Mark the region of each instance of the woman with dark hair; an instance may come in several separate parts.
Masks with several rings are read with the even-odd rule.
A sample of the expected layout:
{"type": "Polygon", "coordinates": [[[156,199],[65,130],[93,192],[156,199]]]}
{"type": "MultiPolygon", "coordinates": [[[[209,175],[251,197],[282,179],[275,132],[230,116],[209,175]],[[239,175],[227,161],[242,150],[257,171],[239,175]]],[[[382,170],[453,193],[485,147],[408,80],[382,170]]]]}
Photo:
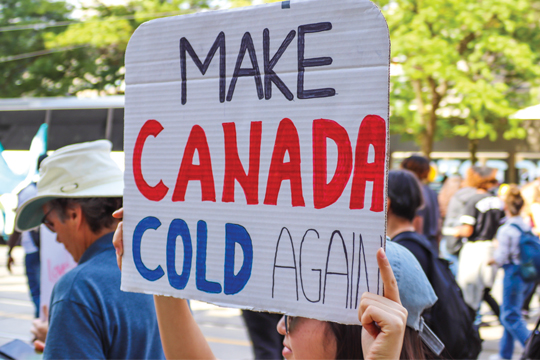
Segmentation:
{"type": "Polygon", "coordinates": [[[451,358],[474,358],[480,350],[481,341],[477,332],[472,326],[474,311],[466,306],[452,274],[445,264],[442,264],[428,239],[423,235],[416,232],[413,223],[416,211],[423,203],[421,184],[413,173],[407,170],[390,170],[388,176],[387,225],[387,234],[391,239],[410,250],[415,256],[436,292],[439,300],[426,316],[426,322],[447,347],[442,355],[451,358]],[[454,322],[455,328],[449,327],[448,324],[454,322]],[[457,314],[464,314],[460,318],[456,319],[457,314]],[[455,335],[456,330],[461,334],[455,335]],[[466,339],[467,343],[462,343],[466,339]]]}
{"type": "MultiPolygon", "coordinates": [[[[377,260],[384,286],[384,296],[368,293],[363,293],[358,312],[358,317],[363,326],[346,325],[306,318],[285,316],[279,321],[277,331],[285,336],[283,354],[288,360],[295,359],[424,359],[428,353],[430,358],[437,357],[424,347],[424,343],[440,352],[442,344],[435,338],[428,336],[428,328],[421,317],[422,312],[433,304],[437,299],[425,275],[418,266],[414,256],[403,247],[395,243],[387,242],[387,256],[382,248],[377,253],[377,260]]],[[[216,359],[191,313],[186,300],[163,296],[155,296],[154,299],[163,347],[167,358],[182,359],[216,359]]],[[[123,251],[122,232],[122,223],[119,223],[113,242],[117,250],[118,265],[121,269],[123,251]]],[[[118,211],[113,215],[118,218],[122,217],[124,211],[118,211]]]]}
{"type": "Polygon", "coordinates": [[[413,155],[408,158],[404,159],[401,165],[402,169],[408,170],[415,174],[421,184],[421,189],[424,200],[424,206],[417,209],[416,214],[417,216],[413,222],[416,232],[425,236],[431,243],[435,252],[438,253],[439,243],[439,233],[441,225],[441,219],[437,195],[427,184],[430,170],[430,163],[428,159],[419,155],[413,155]]]}
{"type": "Polygon", "coordinates": [[[504,328],[504,332],[499,344],[499,357],[503,359],[511,359],[514,348],[514,343],[517,339],[523,347],[530,333],[522,316],[520,311],[524,296],[528,288],[535,284],[527,283],[522,279],[519,269],[520,258],[519,245],[521,233],[530,231],[532,227],[528,226],[520,215],[521,210],[524,204],[524,200],[517,186],[511,185],[505,195],[504,202],[504,207],[507,218],[505,224],[500,227],[497,233],[496,238],[498,242],[498,246],[494,253],[491,263],[499,266],[504,269],[503,291],[503,301],[501,307],[501,314],[500,319],[504,328]]]}
{"type": "Polygon", "coordinates": [[[412,172],[407,170],[390,170],[388,176],[387,224],[387,235],[392,239],[399,235],[401,236],[400,244],[408,248],[416,257],[426,274],[429,272],[427,253],[416,241],[408,239],[414,233],[416,233],[413,222],[417,211],[424,203],[421,185],[418,180],[412,172]]]}

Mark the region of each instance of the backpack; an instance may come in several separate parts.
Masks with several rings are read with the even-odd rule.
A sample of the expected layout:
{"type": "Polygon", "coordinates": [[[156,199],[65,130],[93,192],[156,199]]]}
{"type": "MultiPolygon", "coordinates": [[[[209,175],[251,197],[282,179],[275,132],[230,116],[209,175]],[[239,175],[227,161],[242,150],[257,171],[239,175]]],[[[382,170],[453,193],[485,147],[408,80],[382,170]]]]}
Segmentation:
{"type": "Polygon", "coordinates": [[[449,267],[449,262],[438,257],[428,240],[422,235],[412,232],[407,232],[396,235],[392,240],[398,243],[405,240],[412,240],[426,251],[430,272],[427,276],[439,300],[431,308],[429,316],[426,316],[426,323],[445,345],[445,349],[441,355],[445,358],[462,359],[477,359],[482,349],[482,340],[474,323],[476,312],[464,302],[462,293],[449,267]]]}
{"type": "Polygon", "coordinates": [[[520,359],[525,360],[540,359],[540,333],[539,329],[540,323],[540,317],[537,322],[535,327],[531,333],[525,344],[523,352],[520,359]]]}
{"type": "Polygon", "coordinates": [[[521,232],[519,243],[520,257],[520,263],[519,267],[522,278],[526,281],[536,281],[540,280],[540,239],[530,231],[525,231],[515,224],[509,224],[521,232]]]}

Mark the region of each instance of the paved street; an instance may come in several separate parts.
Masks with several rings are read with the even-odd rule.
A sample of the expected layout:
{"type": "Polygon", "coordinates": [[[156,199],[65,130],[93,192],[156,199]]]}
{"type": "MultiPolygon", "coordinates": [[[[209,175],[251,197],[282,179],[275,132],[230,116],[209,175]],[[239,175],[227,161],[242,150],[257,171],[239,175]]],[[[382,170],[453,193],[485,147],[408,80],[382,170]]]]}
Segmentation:
{"type": "MultiPolygon", "coordinates": [[[[33,305],[28,294],[28,290],[24,273],[23,258],[24,253],[20,247],[15,248],[14,252],[16,265],[13,270],[13,274],[9,274],[6,268],[6,260],[7,246],[0,246],[0,346],[14,339],[20,339],[30,343],[32,337],[29,331],[33,317],[33,305]]],[[[239,310],[219,307],[200,302],[191,302],[195,317],[215,354],[221,359],[252,359],[251,345],[241,317],[239,310]]]]}
{"type": "MultiPolygon", "coordinates": [[[[16,265],[12,275],[8,273],[5,265],[7,246],[0,246],[0,346],[16,338],[29,342],[31,341],[31,335],[29,331],[32,322],[33,306],[29,298],[23,264],[23,250],[19,247],[14,250],[16,265]]],[[[200,325],[215,354],[221,359],[253,359],[250,344],[239,310],[223,308],[199,302],[192,302],[192,306],[196,320],[200,325]]],[[[484,350],[481,354],[480,359],[488,359],[490,355],[496,353],[498,348],[498,340],[502,334],[502,329],[494,316],[484,315],[483,320],[494,325],[481,328],[481,334],[484,339],[484,350]]],[[[499,276],[493,292],[495,297],[500,301],[500,285],[503,279],[499,276]]],[[[537,299],[533,303],[533,310],[532,319],[536,319],[539,315],[537,299]]],[[[520,349],[518,347],[514,354],[515,360],[519,358],[520,349]]],[[[528,325],[532,328],[534,320],[530,320],[528,325]]],[[[488,311],[483,308],[483,313],[488,311]]]]}

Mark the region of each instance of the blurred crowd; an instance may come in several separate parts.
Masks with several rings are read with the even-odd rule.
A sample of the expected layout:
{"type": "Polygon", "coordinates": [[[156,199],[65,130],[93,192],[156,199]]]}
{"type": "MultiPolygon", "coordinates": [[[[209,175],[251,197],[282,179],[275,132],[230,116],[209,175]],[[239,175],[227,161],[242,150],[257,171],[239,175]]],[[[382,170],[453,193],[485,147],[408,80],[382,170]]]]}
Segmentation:
{"type": "MultiPolygon", "coordinates": [[[[455,175],[446,178],[438,194],[429,187],[427,179],[431,170],[428,159],[417,154],[404,160],[401,164],[402,170],[391,170],[389,177],[389,197],[388,236],[409,248],[419,260],[429,278],[433,271],[425,262],[425,252],[419,251],[416,243],[408,243],[402,239],[407,238],[406,231],[420,235],[431,244],[433,253],[437,253],[440,258],[446,259],[466,304],[476,313],[473,323],[474,327],[481,326],[480,305],[484,300],[505,329],[500,342],[499,353],[495,358],[512,359],[515,341],[524,346],[531,332],[527,329],[525,319],[529,314],[529,307],[538,282],[537,277],[524,278],[520,265],[522,257],[521,251],[524,234],[529,234],[535,242],[540,231],[540,181],[536,180],[521,187],[513,184],[500,184],[497,180],[497,170],[484,166],[473,166],[468,169],[465,178],[455,175]],[[504,270],[502,303],[498,304],[490,294],[498,269],[504,270]],[[404,211],[392,205],[394,201],[411,209],[417,208],[414,215],[410,214],[408,226],[403,227],[404,211]],[[410,185],[406,189],[403,185],[408,177],[410,185]],[[418,181],[418,185],[412,180],[413,176],[418,181]],[[416,191],[421,195],[415,199],[416,191]]],[[[433,312],[438,311],[434,305],[433,312]]]]}
{"type": "MultiPolygon", "coordinates": [[[[400,169],[388,172],[387,237],[386,253],[380,249],[377,259],[385,289],[384,296],[364,293],[357,314],[363,326],[348,325],[262,312],[244,311],[243,316],[252,342],[255,359],[347,358],[400,359],[477,358],[482,348],[480,305],[485,300],[505,328],[497,358],[511,359],[516,341],[523,347],[530,335],[525,321],[538,279],[536,272],[531,278],[523,275],[521,244],[525,235],[537,244],[540,230],[540,180],[521,187],[498,183],[495,169],[482,166],[472,166],[463,180],[459,175],[447,177],[438,195],[429,185],[430,161],[423,156],[415,155],[403,160],[400,169]],[[498,303],[490,294],[498,269],[504,270],[502,303],[498,303]]],[[[35,348],[44,352],[44,358],[172,358],[203,359],[215,358],[191,314],[187,300],[122,292],[120,286],[123,245],[122,211],[123,173],[110,157],[111,144],[103,139],[95,142],[69,145],[40,160],[39,180],[20,193],[15,225],[17,230],[10,240],[10,251],[20,238],[25,246],[27,275],[38,318],[39,298],[36,271],[39,271],[39,235],[34,229],[50,230],[78,264],[56,283],[45,316],[34,321],[35,348]]],[[[144,269],[150,277],[157,270],[144,269]]]]}

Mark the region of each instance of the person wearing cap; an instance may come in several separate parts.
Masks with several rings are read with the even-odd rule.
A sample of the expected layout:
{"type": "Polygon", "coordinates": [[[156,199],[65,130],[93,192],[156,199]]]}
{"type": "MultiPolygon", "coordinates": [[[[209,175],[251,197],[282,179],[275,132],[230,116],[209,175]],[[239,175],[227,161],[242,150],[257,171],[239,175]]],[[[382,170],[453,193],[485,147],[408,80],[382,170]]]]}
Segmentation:
{"type": "MultiPolygon", "coordinates": [[[[437,358],[444,348],[442,343],[423,321],[422,313],[437,301],[437,296],[418,262],[412,253],[399,244],[386,241],[386,253],[382,248],[377,251],[377,260],[384,288],[384,296],[366,292],[362,296],[358,310],[358,318],[362,325],[347,325],[301,317],[283,316],[277,326],[277,331],[284,336],[282,355],[288,360],[295,359],[416,359],[437,358]]],[[[164,348],[167,358],[180,359],[216,359],[193,317],[186,299],[155,295],[154,299],[164,348]]],[[[118,266],[122,268],[123,242],[123,230],[121,222],[115,232],[113,242],[116,249],[118,266]]],[[[123,210],[114,213],[115,217],[122,218],[123,210]]]]}
{"type": "Polygon", "coordinates": [[[123,173],[110,157],[111,143],[105,139],[92,142],[70,145],[56,151],[41,163],[36,195],[22,204],[17,210],[16,227],[19,231],[25,231],[44,224],[57,235],[57,241],[61,242],[79,265],[63,276],[55,285],[51,296],[48,331],[44,348],[44,359],[72,358],[77,359],[90,359],[107,358],[122,359],[145,358],[157,359],[164,358],[152,299],[149,295],[121,292],[120,287],[121,275],[116,265],[112,237],[118,222],[111,214],[122,205],[123,183],[123,173]]]}

